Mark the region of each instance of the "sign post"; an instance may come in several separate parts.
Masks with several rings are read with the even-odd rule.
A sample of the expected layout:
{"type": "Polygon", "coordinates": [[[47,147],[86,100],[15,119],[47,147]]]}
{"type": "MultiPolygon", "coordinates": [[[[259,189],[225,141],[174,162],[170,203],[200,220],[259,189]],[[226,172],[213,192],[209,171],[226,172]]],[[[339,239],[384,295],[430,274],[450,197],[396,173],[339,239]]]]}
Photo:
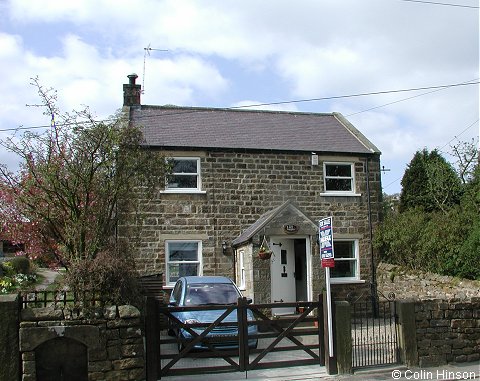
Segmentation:
{"type": "Polygon", "coordinates": [[[331,299],[330,276],[330,268],[334,266],[333,228],[333,217],[328,217],[319,221],[319,236],[321,260],[322,267],[325,268],[326,290],[327,304],[327,316],[328,338],[329,357],[333,357],[333,340],[332,317],[331,299]]]}

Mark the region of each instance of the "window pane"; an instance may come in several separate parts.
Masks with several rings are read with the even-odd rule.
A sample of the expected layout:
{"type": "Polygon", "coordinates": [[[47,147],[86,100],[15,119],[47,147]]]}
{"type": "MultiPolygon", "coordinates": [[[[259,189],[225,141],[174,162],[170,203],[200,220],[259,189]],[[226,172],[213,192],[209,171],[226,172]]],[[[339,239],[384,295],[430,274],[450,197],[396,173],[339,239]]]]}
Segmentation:
{"type": "Polygon", "coordinates": [[[196,285],[194,284],[188,286],[185,301],[185,305],[217,304],[236,304],[239,297],[240,296],[236,289],[233,285],[229,284],[217,283],[219,284],[200,284],[196,285]]]}
{"type": "Polygon", "coordinates": [[[168,179],[168,188],[197,188],[197,176],[195,175],[170,175],[168,179]]]}
{"type": "Polygon", "coordinates": [[[184,160],[174,159],[173,162],[173,173],[197,173],[197,160],[184,160]]]}
{"type": "MultiPolygon", "coordinates": [[[[177,284],[173,292],[173,294],[174,298],[177,303],[180,302],[182,287],[182,285],[181,284],[177,284]]],[[[178,277],[178,272],[177,275],[178,277]]]]}
{"type": "MultiPolygon", "coordinates": [[[[355,271],[355,267],[356,260],[344,260],[342,261],[335,261],[335,267],[330,269],[330,273],[332,278],[336,278],[349,277],[353,278],[356,276],[355,271]]],[[[336,252],[335,255],[336,257],[336,252]]]]}
{"type": "Polygon", "coordinates": [[[168,242],[169,257],[169,261],[198,261],[198,242],[168,242]]]}
{"type": "Polygon", "coordinates": [[[350,179],[327,179],[329,178],[325,179],[326,189],[328,191],[351,191],[352,189],[352,183],[350,179]]]}
{"type": "Polygon", "coordinates": [[[335,242],[334,240],[334,254],[335,258],[355,258],[354,246],[354,242],[352,241],[348,241],[342,242],[344,241],[339,241],[335,242]]]}
{"type": "Polygon", "coordinates": [[[176,282],[179,277],[188,276],[194,276],[198,275],[198,269],[199,265],[196,263],[171,263],[167,266],[169,266],[169,277],[168,281],[172,283],[176,282]]]}
{"type": "Polygon", "coordinates": [[[351,166],[350,164],[346,165],[338,164],[329,164],[327,165],[326,166],[326,176],[341,177],[351,177],[351,166]]]}

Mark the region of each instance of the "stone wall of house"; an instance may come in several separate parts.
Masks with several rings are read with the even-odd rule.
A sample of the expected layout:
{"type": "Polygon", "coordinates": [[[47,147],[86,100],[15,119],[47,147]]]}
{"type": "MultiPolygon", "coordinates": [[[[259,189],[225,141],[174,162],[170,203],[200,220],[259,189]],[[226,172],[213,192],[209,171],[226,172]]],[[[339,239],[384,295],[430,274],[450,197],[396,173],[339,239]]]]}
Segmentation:
{"type": "Polygon", "coordinates": [[[36,348],[52,339],[61,338],[67,338],[81,343],[87,347],[88,353],[88,381],[126,380],[141,380],[145,379],[144,345],[142,336],[140,314],[139,310],[132,306],[112,306],[105,309],[102,317],[88,318],[80,316],[75,317],[68,311],[49,307],[43,308],[28,308],[22,310],[19,334],[19,345],[22,361],[22,381],[36,381],[36,348]]]}
{"type": "MultiPolygon", "coordinates": [[[[349,162],[355,162],[356,191],[360,196],[337,197],[320,195],[323,191],[323,161],[348,161],[349,157],[319,156],[319,165],[312,166],[310,154],[299,154],[267,152],[167,152],[171,156],[201,157],[202,189],[206,192],[202,194],[175,194],[159,192],[155,199],[141,206],[147,217],[142,228],[143,234],[138,248],[137,261],[138,269],[142,274],[164,272],[165,264],[165,239],[202,239],[203,265],[203,275],[225,275],[234,278],[234,258],[232,248],[223,256],[221,246],[223,240],[229,243],[263,214],[290,199],[307,215],[314,221],[332,214],[334,218],[335,234],[360,236],[361,278],[370,279],[370,251],[367,189],[366,184],[367,162],[365,157],[352,157],[349,162]]],[[[379,222],[381,207],[380,163],[378,155],[369,158],[369,185],[371,196],[372,222],[374,226],[379,222]]],[[[320,270],[316,268],[314,276],[320,276],[320,270]]]]}
{"type": "Polygon", "coordinates": [[[460,300],[456,299],[444,300],[435,299],[426,301],[416,301],[415,306],[415,317],[418,359],[420,367],[441,365],[450,362],[471,362],[480,360],[480,298],[472,298],[468,300],[460,300]]]}

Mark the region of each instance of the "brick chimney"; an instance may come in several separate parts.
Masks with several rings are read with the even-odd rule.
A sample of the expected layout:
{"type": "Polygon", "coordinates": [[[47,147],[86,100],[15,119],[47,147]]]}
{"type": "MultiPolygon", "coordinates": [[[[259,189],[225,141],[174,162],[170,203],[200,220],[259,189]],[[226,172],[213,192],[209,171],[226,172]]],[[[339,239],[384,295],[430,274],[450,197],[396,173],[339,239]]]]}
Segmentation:
{"type": "Polygon", "coordinates": [[[124,101],[123,106],[133,106],[140,105],[141,85],[135,83],[136,79],[138,78],[138,74],[131,74],[127,76],[129,79],[129,84],[124,84],[123,87],[124,101]]]}

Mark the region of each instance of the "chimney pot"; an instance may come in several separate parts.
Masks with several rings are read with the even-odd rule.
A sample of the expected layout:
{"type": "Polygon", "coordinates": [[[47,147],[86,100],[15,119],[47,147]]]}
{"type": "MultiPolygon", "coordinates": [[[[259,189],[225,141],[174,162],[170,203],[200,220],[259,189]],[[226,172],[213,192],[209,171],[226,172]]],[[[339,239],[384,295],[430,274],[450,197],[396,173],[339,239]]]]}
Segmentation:
{"type": "Polygon", "coordinates": [[[129,84],[131,85],[135,85],[136,79],[137,77],[138,79],[138,75],[134,73],[132,74],[131,74],[127,76],[129,79],[129,84]]]}

